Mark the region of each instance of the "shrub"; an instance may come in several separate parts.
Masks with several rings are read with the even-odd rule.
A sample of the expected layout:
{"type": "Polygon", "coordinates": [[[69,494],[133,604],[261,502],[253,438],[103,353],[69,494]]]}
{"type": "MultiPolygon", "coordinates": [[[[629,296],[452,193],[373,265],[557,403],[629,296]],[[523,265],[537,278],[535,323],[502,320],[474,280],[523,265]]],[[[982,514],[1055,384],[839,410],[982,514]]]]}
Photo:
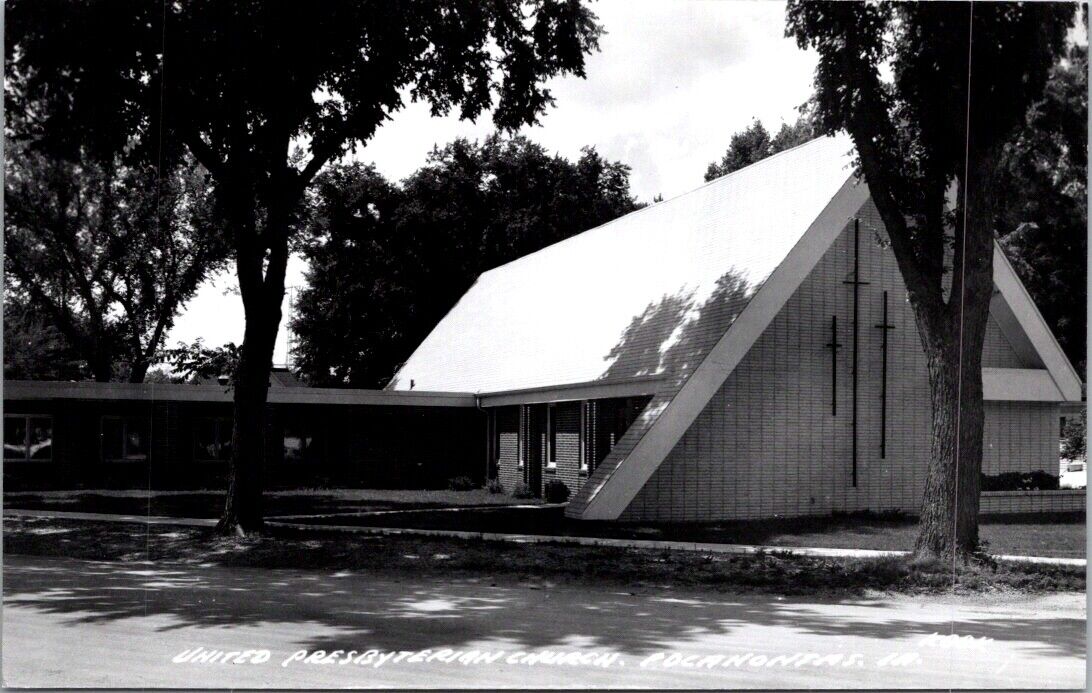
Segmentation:
{"type": "Polygon", "coordinates": [[[517,483],[512,492],[512,496],[515,498],[524,499],[534,497],[534,494],[527,484],[521,481],[517,483]]]}
{"type": "Polygon", "coordinates": [[[982,492],[1020,490],[1059,490],[1059,477],[1042,470],[1036,470],[1031,472],[1009,472],[990,476],[983,474],[981,488],[982,492]]]}
{"type": "Polygon", "coordinates": [[[487,488],[490,494],[502,494],[505,490],[499,479],[493,478],[488,481],[487,488]]]}
{"type": "Polygon", "coordinates": [[[477,486],[471,478],[465,475],[452,478],[448,480],[448,486],[450,490],[457,491],[465,491],[477,488],[477,486]]]}
{"type": "Polygon", "coordinates": [[[544,496],[547,503],[562,503],[568,500],[570,492],[567,486],[561,481],[556,479],[552,479],[545,485],[544,496]]]}
{"type": "Polygon", "coordinates": [[[1086,453],[1085,418],[1083,414],[1079,416],[1067,417],[1065,426],[1063,430],[1062,447],[1062,458],[1069,460],[1080,460],[1085,458],[1086,453]]]}

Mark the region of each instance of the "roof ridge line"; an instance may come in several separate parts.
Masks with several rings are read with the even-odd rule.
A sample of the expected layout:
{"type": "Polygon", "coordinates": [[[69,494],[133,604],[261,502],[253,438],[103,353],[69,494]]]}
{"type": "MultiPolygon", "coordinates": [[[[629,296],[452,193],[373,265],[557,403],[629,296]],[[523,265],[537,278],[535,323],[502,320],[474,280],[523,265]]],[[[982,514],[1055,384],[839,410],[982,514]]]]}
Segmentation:
{"type": "Polygon", "coordinates": [[[509,267],[549,249],[563,244],[585,234],[599,230],[626,219],[673,202],[712,186],[723,183],[741,173],[755,169],[782,156],[813,145],[821,140],[834,138],[838,135],[821,135],[794,147],[773,154],[727,174],[703,183],[696,187],[677,194],[659,202],[650,203],[644,207],[630,212],[550,244],[542,248],[486,270],[479,274],[478,279],[501,268],[509,267]]]}
{"type": "Polygon", "coordinates": [[[677,442],[736,368],[824,254],[845,230],[848,217],[838,217],[840,213],[850,209],[849,216],[857,214],[869,198],[867,187],[851,173],[776,267],[759,283],[741,311],[740,316],[730,324],[692,370],[684,375],[665,406],[656,416],[622,459],[604,473],[602,480],[593,489],[588,482],[575,497],[584,505],[579,511],[580,519],[616,519],[621,515],[667,457],[677,442]],[[706,366],[724,371],[707,397],[701,394],[691,395],[691,385],[699,389],[710,384],[693,380],[706,366]],[[749,335],[735,341],[740,344],[750,339],[750,343],[724,361],[719,353],[730,335],[739,333],[740,329],[750,330],[749,335]],[[740,319],[754,306],[759,313],[754,324],[739,329],[740,319]],[[663,431],[659,424],[673,407],[685,407],[665,425],[678,430],[663,431]],[[801,259],[811,265],[805,272],[791,272],[788,265],[801,259]],[[818,253],[804,252],[808,241],[822,247],[818,253]],[[693,402],[679,403],[679,397],[684,394],[698,398],[693,402]],[[780,282],[783,286],[771,286],[770,280],[776,275],[784,275],[780,282]],[[641,480],[649,460],[653,466],[641,480]],[[635,454],[643,455],[645,459],[630,460],[635,454]],[[776,292],[784,293],[781,297],[771,297],[776,292]],[[758,304],[759,297],[769,306],[758,304]],[[675,440],[663,446],[670,437],[675,440]]]}

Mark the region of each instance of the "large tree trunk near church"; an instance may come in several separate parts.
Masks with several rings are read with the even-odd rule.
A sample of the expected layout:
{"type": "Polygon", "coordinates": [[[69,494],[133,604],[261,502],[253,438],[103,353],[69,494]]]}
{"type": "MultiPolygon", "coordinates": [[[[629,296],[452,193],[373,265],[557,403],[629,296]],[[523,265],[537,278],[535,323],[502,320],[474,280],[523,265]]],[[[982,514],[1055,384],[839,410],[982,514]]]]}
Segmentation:
{"type": "Polygon", "coordinates": [[[232,453],[224,512],[217,526],[218,531],[225,534],[235,533],[246,534],[260,532],[264,525],[262,507],[265,437],[265,413],[272,360],[273,342],[254,335],[249,327],[253,317],[247,315],[248,325],[235,378],[233,395],[234,409],[232,437],[232,453]]]}
{"type": "MultiPolygon", "coordinates": [[[[240,292],[243,301],[246,324],[239,360],[233,380],[234,413],[230,467],[225,508],[216,528],[220,533],[245,535],[260,532],[264,525],[262,506],[265,458],[265,415],[274,347],[281,317],[288,253],[287,205],[270,210],[270,222],[261,235],[255,233],[246,214],[239,217],[250,228],[238,234],[236,261],[240,292]]],[[[282,202],[290,200],[289,195],[283,195],[282,202]]]]}
{"type": "Polygon", "coordinates": [[[915,551],[918,556],[965,557],[978,549],[978,523],[983,443],[984,413],[982,374],[982,354],[993,288],[994,217],[995,203],[992,175],[995,158],[987,154],[972,158],[967,175],[971,183],[961,182],[960,196],[966,207],[965,233],[955,233],[950,296],[941,315],[917,315],[919,328],[927,321],[932,329],[920,331],[928,362],[932,414],[931,449],[915,551]]]}
{"type": "Polygon", "coordinates": [[[962,344],[963,360],[960,364],[960,340],[937,348],[928,357],[932,415],[931,452],[920,518],[920,529],[915,548],[916,553],[923,555],[950,556],[953,550],[960,555],[974,552],[978,546],[978,520],[984,415],[981,364],[981,339],[975,339],[965,330],[962,344]],[[969,342],[979,342],[977,348],[969,342]]]}

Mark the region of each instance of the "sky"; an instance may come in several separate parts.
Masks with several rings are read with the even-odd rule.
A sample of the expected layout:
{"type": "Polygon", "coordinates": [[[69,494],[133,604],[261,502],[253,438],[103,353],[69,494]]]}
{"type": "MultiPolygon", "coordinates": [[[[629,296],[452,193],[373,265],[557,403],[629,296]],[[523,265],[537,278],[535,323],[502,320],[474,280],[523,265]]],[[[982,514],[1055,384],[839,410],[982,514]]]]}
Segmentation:
{"type": "MultiPolygon", "coordinates": [[[[722,157],[732,135],[759,118],[771,132],[796,119],[798,107],[809,97],[816,56],[784,37],[784,3],[767,0],[601,0],[590,5],[607,32],[600,40],[600,51],[587,57],[586,78],[562,77],[548,83],[557,103],[533,126],[520,131],[549,150],[575,160],[583,146],[593,145],[603,157],[631,166],[631,190],[639,200],[649,201],[658,194],[667,199],[701,185],[707,164],[722,157]]],[[[389,180],[402,180],[421,166],[432,148],[460,137],[482,139],[494,130],[488,116],[471,123],[452,117],[430,118],[427,104],[409,103],[349,156],[371,163],[389,180]]],[[[164,343],[168,346],[202,337],[209,346],[242,341],[244,321],[242,305],[229,272],[206,283],[180,316],[164,343]]],[[[305,262],[296,256],[289,263],[287,286],[303,287],[305,262]]],[[[283,321],[274,355],[275,365],[286,363],[288,335],[283,321]]]]}

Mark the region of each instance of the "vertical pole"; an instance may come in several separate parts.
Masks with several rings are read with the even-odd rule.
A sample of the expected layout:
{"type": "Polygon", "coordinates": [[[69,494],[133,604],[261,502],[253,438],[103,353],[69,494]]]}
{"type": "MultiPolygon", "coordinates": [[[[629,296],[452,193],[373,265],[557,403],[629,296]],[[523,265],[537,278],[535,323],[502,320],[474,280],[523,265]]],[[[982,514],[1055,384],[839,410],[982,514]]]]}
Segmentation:
{"type": "Polygon", "coordinates": [[[853,316],[853,354],[852,377],[852,429],[853,433],[852,446],[852,486],[857,487],[858,437],[858,370],[859,328],[859,219],[854,219],[854,250],[855,254],[853,316]]]}
{"type": "Polygon", "coordinates": [[[487,411],[481,408],[480,399],[476,397],[476,403],[480,411],[484,414],[485,418],[486,446],[485,444],[486,458],[485,481],[488,488],[489,481],[495,477],[499,477],[499,473],[495,473],[494,462],[496,456],[494,447],[496,422],[495,410],[491,410],[487,411]]]}
{"type": "Polygon", "coordinates": [[[859,324],[859,286],[869,283],[860,281],[859,268],[860,257],[859,250],[859,218],[854,218],[854,268],[852,281],[842,282],[853,285],[853,353],[852,378],[852,486],[857,487],[858,447],[858,386],[859,324]]]}
{"type": "Polygon", "coordinates": [[[522,463],[522,478],[525,485],[529,486],[530,482],[529,476],[530,460],[530,428],[528,418],[528,406],[521,404],[519,407],[519,443],[518,447],[520,459],[522,463]]]}
{"type": "Polygon", "coordinates": [[[837,316],[833,314],[831,327],[832,331],[831,343],[832,359],[832,415],[837,415],[837,350],[839,346],[837,339],[837,316]]]}
{"type": "Polygon", "coordinates": [[[881,459],[886,458],[886,415],[887,393],[887,362],[888,336],[886,327],[888,320],[888,305],[887,301],[888,295],[887,291],[883,292],[883,321],[884,327],[882,330],[882,357],[881,380],[881,459]]]}
{"type": "Polygon", "coordinates": [[[597,462],[597,429],[598,403],[591,399],[588,403],[588,472],[589,476],[594,472],[597,462]]]}
{"type": "Polygon", "coordinates": [[[843,346],[838,340],[837,315],[831,315],[831,341],[824,346],[831,349],[832,357],[831,368],[832,378],[831,382],[832,412],[832,416],[837,416],[837,350],[843,346]]]}
{"type": "Polygon", "coordinates": [[[888,291],[883,291],[883,322],[875,327],[882,330],[881,406],[881,436],[880,453],[881,459],[886,458],[886,434],[887,390],[888,338],[888,331],[895,328],[888,322],[888,291]]]}

